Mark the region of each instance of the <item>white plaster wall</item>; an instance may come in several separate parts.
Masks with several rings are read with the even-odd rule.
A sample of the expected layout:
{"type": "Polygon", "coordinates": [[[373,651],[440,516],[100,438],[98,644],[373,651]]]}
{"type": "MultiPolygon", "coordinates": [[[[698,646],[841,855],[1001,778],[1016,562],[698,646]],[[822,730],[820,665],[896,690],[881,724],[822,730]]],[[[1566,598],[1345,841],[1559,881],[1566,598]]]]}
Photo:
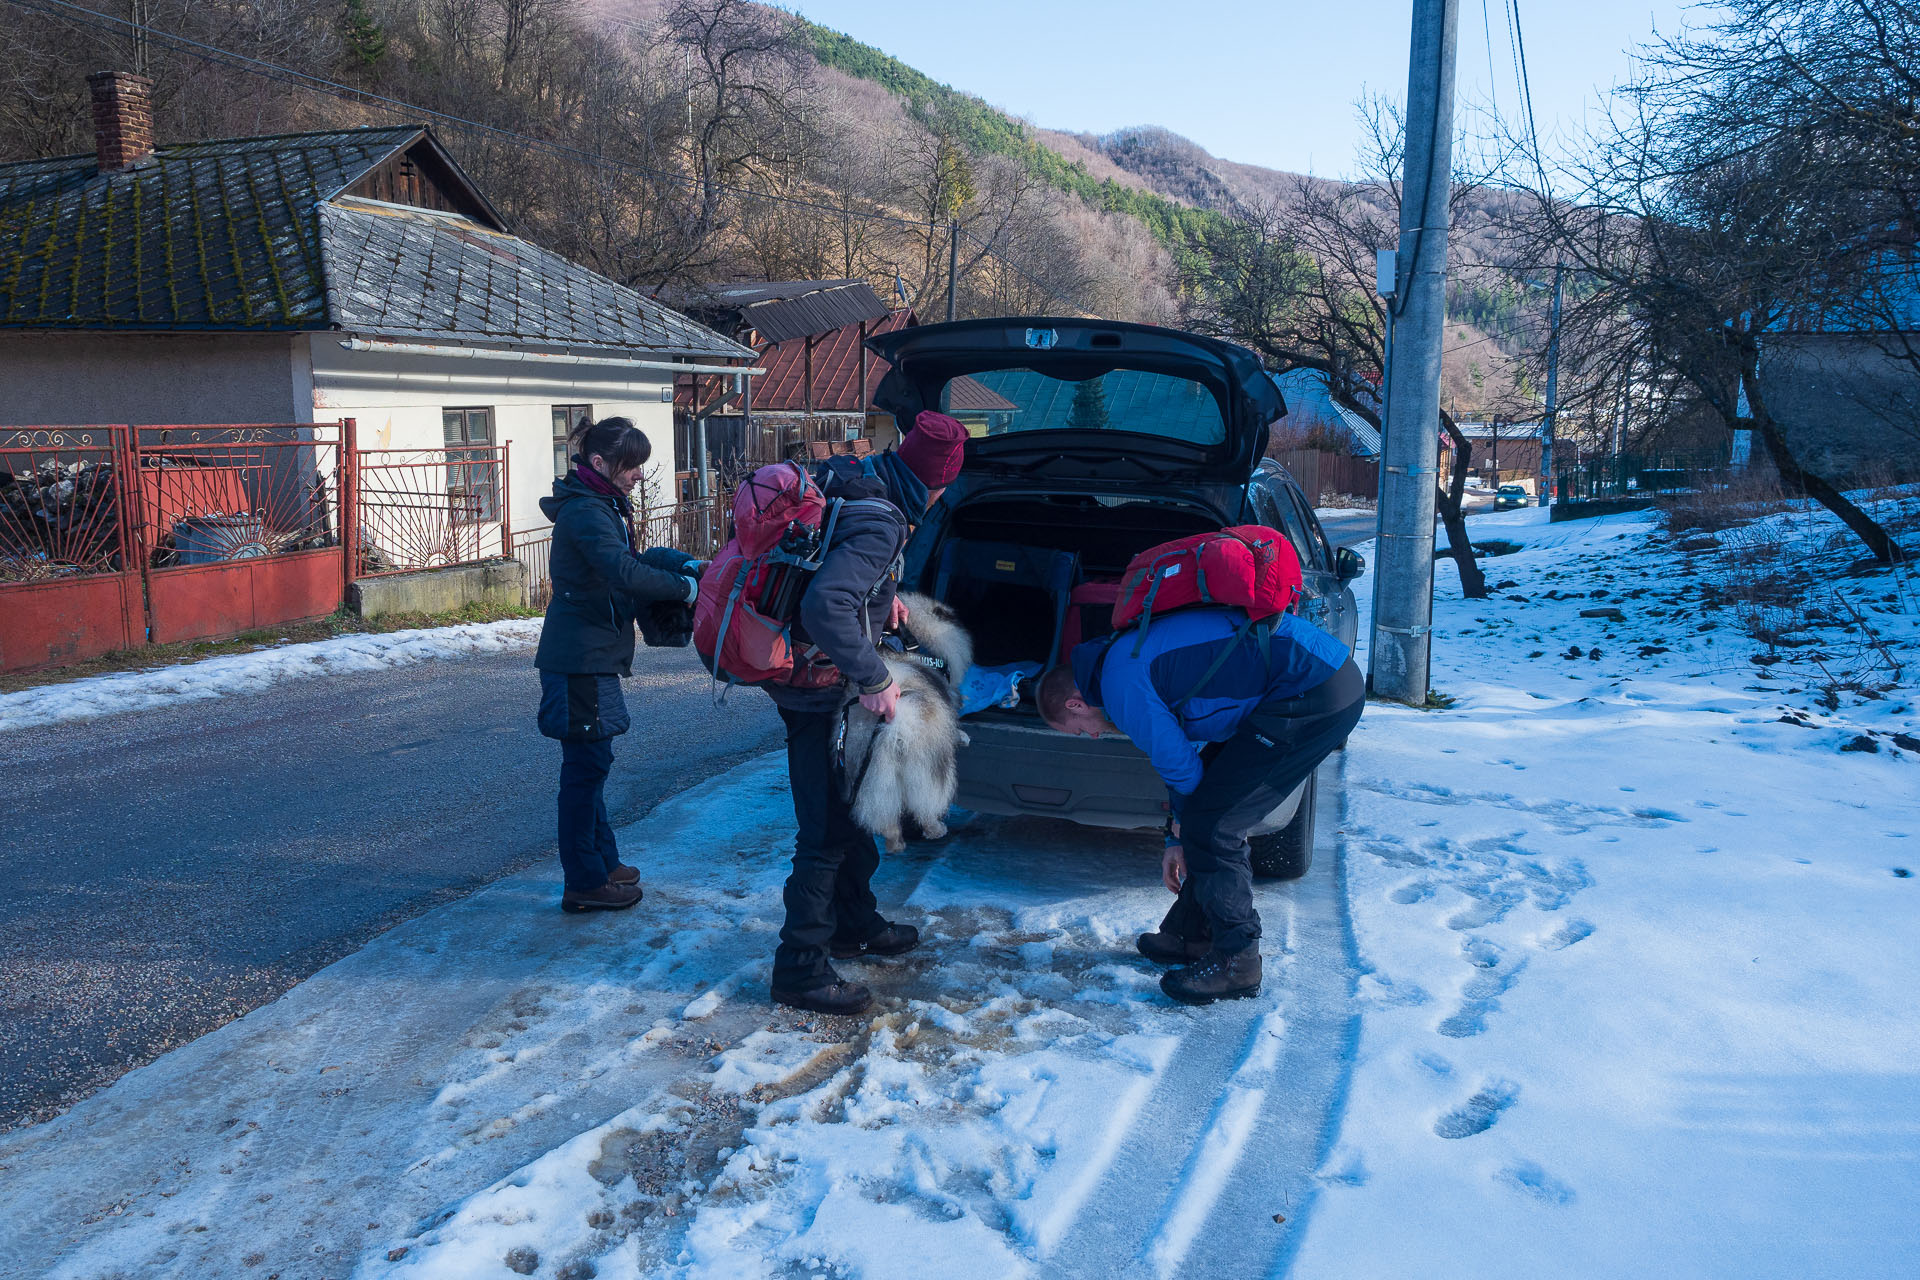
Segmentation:
{"type": "Polygon", "coordinates": [[[559,404],[587,404],[595,417],[622,416],[632,419],[651,441],[661,500],[670,494],[675,469],[672,405],[660,398],[670,379],[667,372],[596,365],[513,361],[381,351],[348,351],[335,335],[315,335],[310,349],[314,418],[322,422],[354,417],[361,448],[427,449],[443,446],[441,410],[448,408],[492,408],[497,442],[508,444],[511,522],[515,533],[535,531],[548,525],[537,501],[550,493],[554,474],[551,410],[559,404]]]}
{"type": "Polygon", "coordinates": [[[77,331],[0,334],[0,425],[275,423],[312,421],[312,405],[294,349],[304,349],[305,334],[141,334],[77,331]]]}

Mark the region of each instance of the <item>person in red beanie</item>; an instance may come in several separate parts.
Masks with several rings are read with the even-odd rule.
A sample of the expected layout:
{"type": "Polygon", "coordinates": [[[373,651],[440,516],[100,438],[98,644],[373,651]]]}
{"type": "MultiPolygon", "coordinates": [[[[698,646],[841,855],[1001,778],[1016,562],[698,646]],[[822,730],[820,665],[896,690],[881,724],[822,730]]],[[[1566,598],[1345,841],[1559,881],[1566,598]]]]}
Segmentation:
{"type": "Polygon", "coordinates": [[[875,648],[880,634],[906,617],[896,597],[899,554],[913,525],[918,524],[961,470],[967,431],[955,418],[932,411],[922,412],[896,448],[873,458],[830,458],[816,475],[828,500],[839,500],[833,538],[806,587],[792,628],[795,650],[816,646],[840,674],[838,682],[815,688],[766,685],[786,727],[789,780],[797,826],[793,867],[783,891],[785,914],[770,985],[774,1002],[817,1012],[857,1014],[871,1003],[866,986],[840,978],[831,960],[903,954],[918,945],[917,928],[888,921],[880,914],[869,883],[880,862],[874,837],[856,826],[835,774],[834,743],[841,708],[851,691],[867,709],[891,721],[900,693],[875,648]]]}

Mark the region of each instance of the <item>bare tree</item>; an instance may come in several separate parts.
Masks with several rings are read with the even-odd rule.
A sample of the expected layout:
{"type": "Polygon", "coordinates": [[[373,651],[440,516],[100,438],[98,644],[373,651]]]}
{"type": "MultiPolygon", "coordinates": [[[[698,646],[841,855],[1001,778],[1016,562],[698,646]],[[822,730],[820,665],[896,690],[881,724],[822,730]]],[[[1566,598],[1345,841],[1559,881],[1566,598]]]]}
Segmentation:
{"type": "MultiPolygon", "coordinates": [[[[1381,424],[1388,321],[1385,301],[1374,292],[1374,251],[1398,243],[1403,119],[1394,105],[1375,96],[1357,106],[1366,132],[1361,158],[1362,181],[1350,184],[1299,178],[1289,201],[1242,209],[1224,233],[1185,263],[1182,283],[1189,325],[1235,338],[1261,352],[1279,372],[1305,368],[1323,374],[1334,400],[1376,426],[1381,424]]],[[[1488,592],[1464,523],[1464,484],[1473,446],[1444,408],[1435,430],[1447,432],[1456,458],[1449,486],[1437,489],[1437,503],[1465,596],[1478,599],[1488,592]]],[[[1452,200],[1457,207],[1475,191],[1478,181],[1464,173],[1455,180],[1452,200]]]]}
{"type": "Polygon", "coordinates": [[[1800,84],[1803,99],[1824,98],[1797,69],[1837,43],[1873,41],[1874,17],[1913,7],[1888,0],[1737,0],[1722,22],[1655,47],[1600,129],[1549,177],[1544,162],[1522,176],[1536,198],[1515,222],[1533,252],[1562,260],[1588,288],[1566,326],[1622,380],[1633,377],[1662,389],[1671,407],[1692,401],[1712,407],[1727,431],[1750,424],[1789,490],[1806,494],[1833,512],[1882,563],[1902,557],[1889,534],[1796,453],[1790,424],[1776,417],[1761,371],[1763,352],[1807,317],[1858,304],[1871,255],[1861,251],[1902,211],[1914,188],[1913,143],[1892,137],[1881,161],[1863,165],[1857,153],[1853,111],[1800,109],[1782,87],[1800,84]]]}

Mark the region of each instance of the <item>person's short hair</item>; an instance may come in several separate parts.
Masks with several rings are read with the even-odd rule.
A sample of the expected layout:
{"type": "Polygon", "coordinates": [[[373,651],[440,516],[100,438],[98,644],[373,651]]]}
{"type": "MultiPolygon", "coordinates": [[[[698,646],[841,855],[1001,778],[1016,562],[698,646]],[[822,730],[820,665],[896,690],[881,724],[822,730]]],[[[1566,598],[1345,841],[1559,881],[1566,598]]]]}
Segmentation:
{"type": "Polygon", "coordinates": [[[623,471],[649,462],[651,451],[650,439],[626,417],[610,417],[594,422],[583,416],[569,435],[569,444],[575,456],[584,463],[596,455],[601,456],[614,472],[623,471]]]}
{"type": "Polygon", "coordinates": [[[1036,700],[1043,718],[1050,726],[1059,726],[1066,719],[1066,704],[1069,699],[1081,696],[1071,663],[1060,663],[1043,674],[1036,689],[1036,700]]]}

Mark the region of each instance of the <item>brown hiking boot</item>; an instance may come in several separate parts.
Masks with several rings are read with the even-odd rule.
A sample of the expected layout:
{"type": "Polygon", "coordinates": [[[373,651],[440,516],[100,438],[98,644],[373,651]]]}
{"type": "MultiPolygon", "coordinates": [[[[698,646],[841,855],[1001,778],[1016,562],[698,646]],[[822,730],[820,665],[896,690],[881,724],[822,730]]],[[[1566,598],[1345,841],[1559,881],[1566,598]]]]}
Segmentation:
{"type": "Polygon", "coordinates": [[[1204,1005],[1219,999],[1248,998],[1258,994],[1262,978],[1262,962],[1257,943],[1229,956],[1213,951],[1197,962],[1164,975],[1161,981],[1162,991],[1174,1000],[1187,1004],[1204,1005]]]}
{"type": "Polygon", "coordinates": [[[836,1015],[853,1015],[864,1011],[872,1002],[871,992],[863,985],[842,980],[838,980],[802,991],[772,990],[771,996],[776,1003],[803,1010],[836,1015]]]}
{"type": "Polygon", "coordinates": [[[1164,965],[1187,965],[1203,959],[1211,947],[1210,939],[1191,940],[1163,929],[1138,936],[1136,947],[1140,954],[1154,963],[1164,965]]]}
{"type": "Polygon", "coordinates": [[[889,923],[879,932],[864,942],[833,942],[829,948],[834,959],[852,959],[863,955],[892,956],[903,954],[917,947],[919,939],[918,930],[915,926],[889,923]]]}
{"type": "Polygon", "coordinates": [[[617,862],[615,866],[609,873],[609,883],[616,885],[638,885],[640,878],[640,874],[637,868],[626,864],[617,862]]]}
{"type": "Polygon", "coordinates": [[[641,901],[644,893],[637,884],[618,884],[610,882],[592,890],[565,890],[560,904],[563,911],[570,913],[582,913],[599,910],[621,910],[629,908],[641,901]]]}

